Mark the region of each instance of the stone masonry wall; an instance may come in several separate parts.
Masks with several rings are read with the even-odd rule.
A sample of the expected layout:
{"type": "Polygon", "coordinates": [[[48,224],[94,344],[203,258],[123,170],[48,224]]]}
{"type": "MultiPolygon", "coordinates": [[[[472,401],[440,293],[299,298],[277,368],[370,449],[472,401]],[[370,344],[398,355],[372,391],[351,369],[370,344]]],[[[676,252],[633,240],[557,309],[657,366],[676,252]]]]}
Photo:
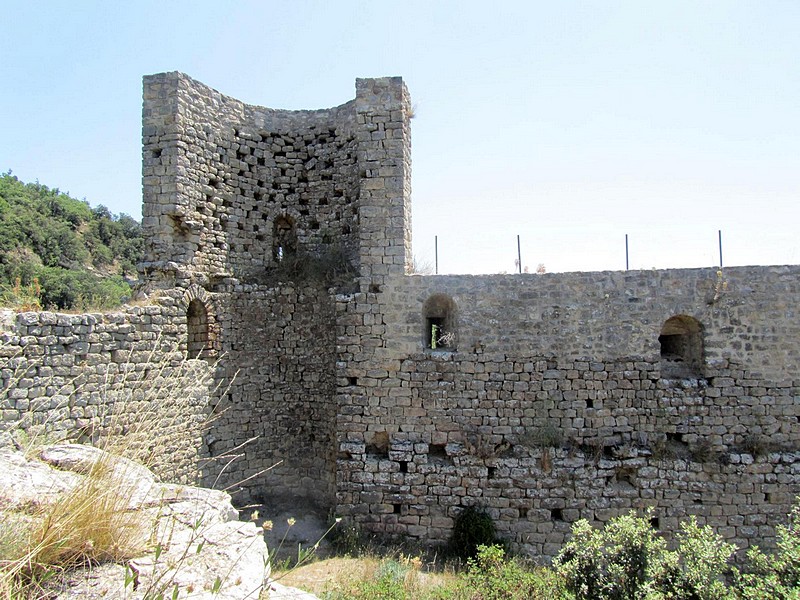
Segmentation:
{"type": "Polygon", "coordinates": [[[668,533],[691,514],[740,546],[773,544],[775,528],[800,492],[800,266],[495,276],[410,276],[410,99],[401,78],[358,79],[355,99],[334,109],[285,112],[241,103],[179,73],[164,73],[144,79],[143,164],[145,260],[140,267],[151,303],[100,315],[4,314],[0,331],[0,433],[37,432],[96,440],[112,429],[153,460],[163,478],[232,488],[238,502],[286,502],[334,511],[365,531],[429,544],[445,542],[461,509],[475,504],[486,509],[511,545],[541,559],[554,556],[579,517],[601,524],[632,508],[652,507],[654,524],[668,533]]]}
{"type": "Polygon", "coordinates": [[[245,105],[175,72],[145,78],[143,122],[145,227],[150,237],[144,271],[152,286],[196,286],[214,300],[222,374],[238,376],[225,399],[226,409],[209,437],[211,454],[224,456],[248,440],[241,463],[223,473],[226,482],[245,480],[242,498],[304,497],[342,513],[365,530],[433,542],[445,540],[462,506],[485,505],[508,541],[536,556],[551,557],[579,516],[601,523],[631,507],[653,506],[659,525],[670,529],[682,515],[695,514],[744,547],[755,537],[771,543],[776,517],[786,513],[798,487],[798,367],[800,328],[794,313],[799,293],[797,267],[480,277],[410,277],[410,100],[401,78],[357,79],[355,101],[324,111],[280,111],[245,105]],[[324,284],[301,272],[287,273],[285,256],[323,257],[340,247],[358,275],[357,294],[343,280],[324,284]]]}
{"type": "Polygon", "coordinates": [[[195,483],[202,479],[204,446],[203,433],[214,404],[209,365],[203,360],[186,360],[186,322],[180,302],[164,297],[165,305],[129,307],[119,312],[75,315],[46,312],[5,313],[0,331],[0,428],[23,444],[64,439],[87,441],[124,447],[125,453],[146,462],[165,480],[195,483]]]}
{"type": "Polygon", "coordinates": [[[329,110],[285,111],[249,105],[224,95],[180,73],[165,73],[144,78],[143,137],[144,228],[147,241],[143,273],[151,289],[199,288],[213,301],[221,374],[235,381],[222,396],[224,410],[210,432],[209,452],[220,461],[208,477],[227,486],[242,482],[242,499],[265,501],[288,496],[301,497],[328,510],[335,498],[335,295],[337,289],[379,289],[388,274],[404,274],[410,257],[410,152],[408,92],[400,78],[357,79],[355,100],[329,110]],[[234,451],[246,459],[222,469],[223,458],[234,451]]]}
{"type": "Polygon", "coordinates": [[[411,536],[428,543],[445,542],[460,509],[474,504],[488,509],[504,539],[534,556],[553,557],[578,518],[600,523],[632,508],[654,507],[658,526],[675,531],[678,520],[692,513],[743,548],[753,541],[774,544],[774,527],[800,492],[800,382],[797,378],[800,328],[794,309],[800,300],[800,266],[670,271],[503,276],[445,276],[392,278],[379,294],[358,294],[338,302],[338,510],[364,529],[386,535],[411,536]],[[666,320],[683,314],[701,324],[704,362],[693,377],[667,377],[658,337],[666,320]],[[431,298],[444,298],[455,339],[446,349],[426,349],[426,308],[431,298]]]}
{"type": "Polygon", "coordinates": [[[223,488],[233,485],[242,490],[236,502],[277,502],[289,499],[302,500],[326,510],[332,506],[335,492],[334,460],[336,411],[335,396],[335,337],[333,328],[334,304],[326,289],[318,285],[287,283],[280,287],[239,285],[232,293],[219,295],[223,344],[222,375],[232,383],[223,393],[219,417],[212,425],[209,447],[211,457],[222,456],[238,448],[245,459],[233,463],[223,472],[219,484],[223,488]]]}
{"type": "Polygon", "coordinates": [[[388,275],[401,275],[411,271],[411,198],[410,193],[411,159],[410,122],[412,110],[408,90],[400,77],[375,79],[356,79],[356,109],[361,193],[359,212],[360,234],[360,273],[366,284],[364,291],[380,289],[388,275]]]}

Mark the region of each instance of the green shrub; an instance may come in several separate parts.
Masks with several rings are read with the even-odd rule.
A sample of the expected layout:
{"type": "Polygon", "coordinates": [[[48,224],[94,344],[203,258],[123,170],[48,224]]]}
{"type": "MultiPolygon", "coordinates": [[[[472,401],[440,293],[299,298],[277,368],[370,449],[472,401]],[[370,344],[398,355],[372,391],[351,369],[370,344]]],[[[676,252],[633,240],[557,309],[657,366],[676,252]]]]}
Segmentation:
{"type": "Polygon", "coordinates": [[[736,549],[735,545],[726,543],[709,526],[699,526],[694,516],[689,521],[681,524],[681,531],[678,535],[678,546],[676,551],[665,552],[659,561],[660,565],[654,577],[654,586],[661,598],[680,599],[689,598],[699,600],[721,600],[731,596],[723,580],[729,560],[736,549]]]}
{"type": "Polygon", "coordinates": [[[528,600],[537,598],[555,600],[568,597],[562,581],[552,570],[525,565],[517,560],[507,558],[502,547],[495,545],[491,546],[479,545],[475,559],[468,559],[468,572],[465,577],[466,583],[462,596],[466,598],[484,600],[528,600]]]}
{"type": "Polygon", "coordinates": [[[573,527],[573,536],[564,546],[554,562],[556,572],[564,578],[566,587],[580,600],[631,600],[645,597],[652,583],[652,575],[665,550],[665,541],[658,537],[646,519],[629,514],[614,519],[602,530],[596,530],[585,520],[578,521],[573,527]]]}
{"type": "Polygon", "coordinates": [[[744,570],[736,572],[734,588],[739,598],[750,600],[779,600],[800,598],[800,501],[790,511],[788,525],[777,527],[777,547],[774,553],[765,553],[756,546],[751,548],[747,554],[749,563],[744,570]]]}
{"type": "Polygon", "coordinates": [[[599,598],[604,581],[602,552],[603,542],[601,533],[593,528],[586,519],[581,519],[573,525],[571,539],[564,545],[553,563],[555,570],[564,580],[567,589],[573,593],[577,599],[599,598]]]}
{"type": "Polygon", "coordinates": [[[647,512],[643,518],[632,513],[614,519],[603,529],[595,529],[585,520],[578,521],[573,528],[572,537],[564,546],[554,562],[555,571],[563,577],[566,588],[579,600],[631,600],[638,599],[661,600],[721,600],[732,597],[723,580],[730,558],[737,547],[726,543],[708,526],[699,526],[694,517],[682,524],[676,551],[667,550],[666,543],[650,525],[647,512]]]}
{"type": "Polygon", "coordinates": [[[482,509],[471,506],[463,509],[456,518],[454,525],[450,543],[453,554],[458,557],[464,559],[477,557],[479,546],[491,546],[497,543],[495,526],[490,516],[482,509]]]}

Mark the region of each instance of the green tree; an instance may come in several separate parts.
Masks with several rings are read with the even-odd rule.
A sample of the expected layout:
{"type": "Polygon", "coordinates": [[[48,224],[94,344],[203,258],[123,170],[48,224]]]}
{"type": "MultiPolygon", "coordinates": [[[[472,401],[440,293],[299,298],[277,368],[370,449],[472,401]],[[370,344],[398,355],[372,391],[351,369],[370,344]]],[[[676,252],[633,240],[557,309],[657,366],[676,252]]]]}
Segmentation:
{"type": "Polygon", "coordinates": [[[71,309],[94,305],[100,307],[112,307],[130,294],[130,285],[122,278],[134,275],[143,253],[143,240],[140,223],[128,215],[115,216],[104,206],[91,207],[85,202],[39,183],[23,183],[9,173],[0,175],[0,282],[7,290],[32,285],[35,280],[41,284],[41,303],[47,309],[71,309]]]}

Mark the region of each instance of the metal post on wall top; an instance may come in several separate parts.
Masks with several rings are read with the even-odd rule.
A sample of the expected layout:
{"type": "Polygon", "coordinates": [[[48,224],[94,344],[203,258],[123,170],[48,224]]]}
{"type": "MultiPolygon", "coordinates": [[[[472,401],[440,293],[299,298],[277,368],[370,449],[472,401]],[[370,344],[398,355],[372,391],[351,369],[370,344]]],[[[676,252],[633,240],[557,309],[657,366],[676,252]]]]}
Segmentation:
{"type": "Polygon", "coordinates": [[[438,274],[438,236],[439,235],[435,236],[435,274],[439,275],[438,274]]]}
{"type": "Polygon", "coordinates": [[[628,238],[628,234],[625,234],[625,255],[626,267],[626,271],[629,270],[629,253],[628,238]]]}

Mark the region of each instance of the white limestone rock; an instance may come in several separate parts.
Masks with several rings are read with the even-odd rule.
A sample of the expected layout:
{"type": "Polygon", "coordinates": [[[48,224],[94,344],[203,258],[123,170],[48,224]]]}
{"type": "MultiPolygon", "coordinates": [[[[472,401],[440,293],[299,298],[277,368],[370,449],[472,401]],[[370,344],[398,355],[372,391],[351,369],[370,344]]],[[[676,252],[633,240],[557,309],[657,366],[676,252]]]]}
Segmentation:
{"type": "Polygon", "coordinates": [[[7,449],[0,450],[0,513],[15,510],[29,513],[50,503],[79,484],[90,470],[99,464],[111,470],[114,484],[120,486],[127,502],[127,510],[141,512],[141,522],[151,529],[143,532],[150,541],[148,551],[122,564],[103,564],[68,572],[52,589],[53,597],[64,599],[142,599],[162,591],[170,598],[176,585],[179,598],[240,600],[259,597],[269,574],[268,555],[262,532],[253,523],[240,521],[227,493],[218,491],[173,484],[162,484],[144,467],[126,459],[111,456],[98,449],[74,444],[60,444],[43,448],[40,453],[41,461],[28,458],[21,453],[7,449]]]}

